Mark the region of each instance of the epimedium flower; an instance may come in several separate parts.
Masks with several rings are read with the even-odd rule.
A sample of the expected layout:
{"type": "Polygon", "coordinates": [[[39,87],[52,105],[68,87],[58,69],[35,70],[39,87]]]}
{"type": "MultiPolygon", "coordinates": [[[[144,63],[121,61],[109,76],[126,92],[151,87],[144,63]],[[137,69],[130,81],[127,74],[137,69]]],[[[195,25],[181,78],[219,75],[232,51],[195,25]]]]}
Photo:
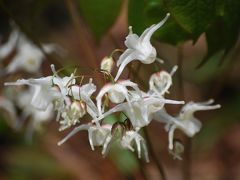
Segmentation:
{"type": "Polygon", "coordinates": [[[32,95],[31,105],[36,108],[42,110],[46,110],[49,105],[49,103],[50,105],[57,94],[58,97],[58,92],[52,88],[52,76],[46,76],[48,77],[44,77],[36,79],[22,79],[18,80],[15,82],[9,82],[5,83],[5,86],[9,86],[9,85],[13,86],[20,85],[26,85],[31,86],[34,90],[33,97],[32,95]]]}
{"type": "Polygon", "coordinates": [[[4,45],[0,46],[0,58],[2,59],[6,58],[16,47],[16,54],[11,61],[7,66],[5,70],[7,74],[13,73],[19,70],[22,70],[30,73],[34,73],[38,72],[45,57],[45,53],[51,53],[53,52],[62,53],[62,49],[58,46],[54,44],[41,44],[42,48],[42,50],[33,43],[21,32],[15,26],[15,28],[10,35],[9,39],[4,45]]]}
{"type": "Polygon", "coordinates": [[[69,97],[72,99],[70,104],[65,106],[64,108],[59,111],[59,118],[56,119],[58,120],[61,125],[62,126],[58,129],[61,131],[74,125],[75,125],[80,122],[80,120],[84,115],[88,113],[92,118],[96,118],[98,114],[96,105],[95,105],[91,99],[91,95],[96,91],[96,86],[92,83],[92,79],[90,79],[88,83],[84,85],[80,86],[76,85],[70,86],[68,92],[69,97]]]}
{"type": "Polygon", "coordinates": [[[166,104],[182,104],[185,102],[181,101],[177,101],[165,99],[161,97],[157,97],[149,96],[145,93],[146,96],[142,98],[134,96],[133,99],[130,98],[131,105],[127,102],[119,104],[109,110],[101,115],[97,118],[92,121],[93,122],[97,122],[101,120],[109,115],[114,113],[117,112],[123,112],[129,119],[134,129],[139,129],[147,125],[152,121],[152,117],[154,113],[162,109],[165,103],[166,104]]]}
{"type": "MultiPolygon", "coordinates": [[[[22,79],[18,80],[15,82],[8,82],[4,84],[8,86],[11,85],[27,85],[33,87],[34,91],[32,98],[31,103],[35,108],[42,110],[46,110],[47,107],[54,101],[62,102],[62,98],[68,102],[67,98],[65,98],[67,94],[67,90],[65,90],[75,82],[72,75],[68,77],[61,78],[55,74],[56,75],[52,76],[43,77],[35,79],[22,79]]],[[[51,66],[53,70],[54,71],[55,71],[53,65],[51,66]]]]}
{"type": "Polygon", "coordinates": [[[17,106],[22,110],[20,117],[20,121],[22,121],[18,123],[18,128],[22,128],[21,127],[26,119],[30,116],[31,120],[32,121],[28,122],[26,134],[28,139],[31,139],[34,130],[40,130],[42,126],[42,124],[52,119],[54,114],[53,111],[53,105],[51,104],[49,104],[47,108],[43,110],[40,110],[34,107],[30,104],[35,90],[33,87],[28,88],[30,89],[26,89],[22,91],[17,95],[16,102],[17,106]]]}
{"type": "Polygon", "coordinates": [[[91,148],[93,150],[95,149],[94,146],[101,146],[103,147],[102,154],[105,154],[107,151],[108,145],[110,141],[108,140],[111,139],[111,130],[112,126],[110,125],[102,125],[89,123],[87,124],[83,124],[79,126],[74,128],[70,133],[59,142],[58,143],[59,147],[61,145],[74,135],[80,131],[85,130],[89,131],[88,132],[88,137],[91,148]]]}
{"type": "Polygon", "coordinates": [[[117,74],[115,78],[115,82],[119,77],[126,66],[128,64],[132,61],[134,60],[138,60],[145,64],[149,64],[153,63],[156,59],[156,54],[157,56],[156,49],[151,45],[150,41],[151,37],[155,31],[161,27],[167,20],[169,18],[170,14],[168,13],[164,19],[157,24],[155,24],[151,26],[144,31],[140,37],[136,34],[132,34],[131,29],[129,35],[126,37],[125,44],[127,48],[124,52],[119,58],[117,62],[117,66],[119,66],[119,68],[117,74]]]}
{"type": "Polygon", "coordinates": [[[80,122],[80,118],[82,118],[86,113],[86,106],[84,102],[74,100],[70,105],[65,107],[61,113],[61,119],[59,121],[60,126],[59,131],[65,130],[65,129],[75,125],[80,122]]]}
{"type": "Polygon", "coordinates": [[[89,114],[92,118],[96,118],[98,116],[98,112],[97,108],[95,104],[92,100],[91,97],[96,90],[96,85],[92,82],[93,80],[91,79],[90,78],[88,83],[81,86],[75,85],[71,86],[69,89],[69,96],[73,97],[73,99],[84,102],[86,106],[86,109],[89,114]]]}
{"type": "Polygon", "coordinates": [[[129,130],[125,132],[125,133],[122,137],[120,142],[121,146],[122,147],[126,149],[128,149],[134,152],[134,148],[132,147],[133,143],[134,141],[135,143],[137,148],[138,156],[139,160],[141,157],[141,150],[143,148],[145,158],[146,162],[149,162],[149,159],[148,152],[145,140],[137,131],[133,130],[129,130]],[[142,145],[142,148],[141,147],[142,145]]]}
{"type": "Polygon", "coordinates": [[[99,124],[95,124],[87,123],[89,124],[84,124],[79,126],[75,128],[63,139],[59,142],[58,141],[58,145],[61,145],[78,132],[83,130],[87,130],[88,132],[88,136],[90,145],[92,150],[95,150],[94,146],[102,146],[102,155],[106,156],[113,141],[118,141],[121,147],[125,149],[130,149],[128,150],[134,151],[133,145],[134,141],[137,147],[138,154],[138,158],[141,158],[141,149],[143,148],[144,153],[146,161],[149,162],[149,160],[147,148],[146,143],[144,139],[137,131],[130,129],[129,129],[124,125],[120,123],[115,123],[114,125],[106,124],[100,126],[99,124]],[[121,135],[119,136],[118,132],[120,129],[121,135]]]}
{"type": "Polygon", "coordinates": [[[166,112],[165,109],[163,109],[159,111],[154,115],[154,119],[159,121],[162,122],[166,123],[165,129],[168,131],[169,145],[169,149],[172,150],[173,148],[174,130],[178,129],[182,130],[188,137],[192,137],[197,133],[199,132],[202,126],[202,123],[195,117],[194,116],[194,112],[198,111],[207,110],[212,110],[217,109],[221,107],[219,104],[215,105],[210,105],[214,102],[211,98],[210,101],[194,103],[196,102],[190,102],[184,105],[181,110],[178,116],[174,117],[173,117],[166,112]]]}
{"type": "Polygon", "coordinates": [[[49,105],[46,110],[41,110],[37,109],[30,104],[34,90],[35,89],[31,88],[31,87],[27,89],[23,88],[19,91],[15,93],[11,100],[7,96],[5,97],[1,97],[0,100],[0,108],[4,110],[8,113],[10,117],[7,122],[10,122],[12,127],[16,130],[18,130],[22,128],[28,118],[31,120],[27,122],[26,129],[26,138],[31,141],[34,130],[41,130],[42,124],[52,119],[53,115],[53,108],[52,104],[49,105]],[[21,109],[21,112],[18,112],[17,109],[21,109]]]}
{"type": "Polygon", "coordinates": [[[175,72],[176,72],[177,68],[177,66],[174,66],[171,72],[169,73],[165,71],[162,71],[152,74],[149,81],[149,90],[148,94],[153,94],[161,96],[165,96],[164,95],[166,92],[167,94],[170,87],[172,84],[172,77],[175,72]]]}
{"type": "Polygon", "coordinates": [[[105,94],[109,95],[107,96],[111,102],[116,104],[124,102],[125,98],[126,99],[131,110],[131,103],[129,97],[129,91],[127,88],[127,87],[131,87],[132,88],[137,92],[140,97],[141,95],[140,89],[139,89],[137,84],[132,82],[129,80],[119,80],[118,82],[114,83],[109,83],[104,86],[103,87],[98,94],[96,98],[98,111],[99,111],[99,114],[102,114],[104,107],[102,107],[102,99],[105,94]]]}

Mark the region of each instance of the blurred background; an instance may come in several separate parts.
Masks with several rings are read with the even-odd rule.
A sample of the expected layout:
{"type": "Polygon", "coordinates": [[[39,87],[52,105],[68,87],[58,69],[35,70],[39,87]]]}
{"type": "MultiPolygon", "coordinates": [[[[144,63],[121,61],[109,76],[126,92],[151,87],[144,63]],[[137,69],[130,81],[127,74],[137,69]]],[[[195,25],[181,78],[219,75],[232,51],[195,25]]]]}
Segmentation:
{"type": "MultiPolygon", "coordinates": [[[[41,72],[44,76],[51,75],[50,64],[55,64],[57,68],[68,67],[72,65],[81,67],[78,73],[94,78],[99,88],[105,80],[92,70],[98,69],[103,58],[108,55],[115,49],[125,49],[124,42],[130,24],[134,33],[140,34],[149,26],[162,20],[167,12],[172,13],[168,22],[155,33],[151,43],[157,48],[158,56],[166,62],[162,65],[156,64],[138,66],[139,62],[134,62],[123,74],[123,79],[128,76],[138,82],[142,90],[148,90],[148,80],[151,74],[160,70],[170,71],[175,64],[180,68],[174,76],[174,83],[167,98],[187,101],[203,101],[213,98],[223,107],[217,110],[197,113],[203,124],[202,130],[191,140],[187,138],[178,130],[175,136],[185,145],[185,153],[182,161],[174,160],[167,150],[168,144],[167,134],[164,129],[162,124],[153,121],[147,128],[150,141],[152,145],[151,150],[164,167],[167,179],[220,180],[240,180],[240,60],[239,28],[240,24],[240,0],[206,0],[202,1],[192,0],[103,0],[0,0],[0,43],[3,44],[7,41],[12,29],[10,22],[14,22],[29,39],[40,48],[41,43],[56,43],[65,51],[63,56],[56,53],[47,56],[42,64],[41,72]]],[[[102,158],[100,148],[92,152],[89,145],[87,133],[83,132],[77,134],[61,147],[57,146],[57,142],[65,136],[70,130],[58,132],[58,124],[53,120],[45,123],[40,130],[33,133],[32,141],[26,140],[26,128],[16,131],[9,126],[10,116],[6,111],[1,110],[0,117],[0,179],[105,179],[161,179],[156,162],[151,159],[150,163],[137,159],[134,153],[114,147],[106,158],[102,158]]],[[[1,95],[4,90],[3,82],[14,81],[22,77],[29,78],[38,76],[20,71],[13,74],[1,77],[1,95]]],[[[1,70],[10,62],[15,52],[1,62],[1,70]]],[[[177,114],[180,107],[174,106],[166,107],[171,114],[177,114]]],[[[110,116],[109,121],[115,121],[114,116],[110,116]]],[[[68,74],[73,70],[66,68],[68,74]]]]}

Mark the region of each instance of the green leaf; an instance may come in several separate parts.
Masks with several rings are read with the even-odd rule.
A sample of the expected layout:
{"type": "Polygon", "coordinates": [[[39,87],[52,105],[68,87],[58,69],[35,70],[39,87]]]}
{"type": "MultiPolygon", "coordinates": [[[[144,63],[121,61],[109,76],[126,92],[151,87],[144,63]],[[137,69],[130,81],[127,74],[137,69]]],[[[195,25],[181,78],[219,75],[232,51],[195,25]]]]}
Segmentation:
{"type": "Polygon", "coordinates": [[[165,3],[166,1],[167,7],[168,7],[171,14],[180,26],[188,32],[192,34],[195,40],[196,40],[201,33],[203,33],[215,17],[215,0],[180,0],[182,1],[176,0],[164,0],[165,3]]]}
{"type": "MultiPolygon", "coordinates": [[[[139,35],[148,27],[153,24],[155,24],[159,22],[165,17],[168,12],[168,10],[162,0],[151,0],[147,1],[141,0],[129,0],[129,4],[128,11],[129,11],[128,16],[129,25],[133,26],[133,31],[139,35]]],[[[173,18],[169,18],[169,19],[159,30],[158,29],[154,35],[159,41],[169,43],[175,45],[179,44],[189,39],[190,39],[190,34],[186,31],[180,26],[177,23],[173,18]]]]}
{"type": "Polygon", "coordinates": [[[97,39],[98,41],[102,36],[103,34],[107,32],[108,29],[112,26],[116,19],[120,11],[121,6],[122,2],[121,0],[77,0],[78,5],[80,12],[84,19],[91,29],[91,30],[97,39]]]}
{"type": "Polygon", "coordinates": [[[128,24],[133,27],[133,32],[139,35],[144,31],[147,26],[146,21],[145,12],[146,1],[144,0],[129,0],[128,9],[128,24]]]}
{"type": "Polygon", "coordinates": [[[186,41],[187,40],[191,39],[191,35],[183,29],[171,18],[166,23],[166,24],[157,31],[155,35],[160,41],[168,43],[173,45],[177,45],[182,43],[186,41]]]}
{"type": "Polygon", "coordinates": [[[217,16],[213,24],[208,28],[206,33],[206,37],[208,48],[208,52],[207,54],[202,61],[198,66],[199,67],[200,67],[208,61],[213,55],[221,50],[225,50],[223,56],[219,59],[225,59],[225,57],[232,48],[235,45],[239,35],[240,23],[240,10],[239,12],[240,5],[240,1],[234,0],[224,1],[226,0],[218,0],[218,4],[215,8],[216,16],[217,16]]]}

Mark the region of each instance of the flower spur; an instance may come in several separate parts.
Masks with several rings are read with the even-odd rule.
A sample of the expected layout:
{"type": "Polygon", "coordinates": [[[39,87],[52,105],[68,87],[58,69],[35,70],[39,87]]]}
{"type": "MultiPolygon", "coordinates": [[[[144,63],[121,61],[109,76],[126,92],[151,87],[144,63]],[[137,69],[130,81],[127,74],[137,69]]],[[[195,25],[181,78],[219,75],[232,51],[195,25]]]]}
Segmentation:
{"type": "Polygon", "coordinates": [[[174,149],[173,148],[174,130],[178,129],[182,130],[188,137],[192,137],[197,133],[199,132],[202,126],[202,124],[198,119],[194,117],[194,112],[198,111],[207,110],[212,110],[217,109],[221,107],[219,104],[215,105],[210,105],[214,102],[211,98],[210,101],[194,103],[196,102],[190,102],[184,105],[181,110],[178,116],[174,117],[173,117],[166,112],[165,109],[163,109],[159,111],[154,115],[154,119],[159,121],[162,122],[166,123],[165,129],[168,131],[169,147],[170,150],[174,149]]]}
{"type": "Polygon", "coordinates": [[[157,56],[156,49],[151,45],[150,41],[151,37],[156,30],[158,29],[166,22],[170,15],[171,14],[167,13],[166,17],[161,21],[157,24],[151,26],[144,31],[140,37],[136,34],[131,33],[131,26],[130,28],[130,32],[128,36],[126,37],[125,44],[127,48],[124,52],[119,58],[117,62],[117,66],[119,66],[119,67],[115,80],[116,81],[118,80],[121,74],[124,69],[130,62],[134,60],[138,60],[145,64],[149,64],[154,62],[156,59],[156,54],[157,56]]]}

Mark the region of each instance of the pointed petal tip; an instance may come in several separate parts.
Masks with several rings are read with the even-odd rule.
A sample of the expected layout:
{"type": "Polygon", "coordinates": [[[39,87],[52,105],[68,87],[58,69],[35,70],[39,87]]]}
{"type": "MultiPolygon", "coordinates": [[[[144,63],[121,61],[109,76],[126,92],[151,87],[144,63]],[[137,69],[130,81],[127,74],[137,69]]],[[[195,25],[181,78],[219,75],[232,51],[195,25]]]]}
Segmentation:
{"type": "Polygon", "coordinates": [[[60,146],[64,143],[61,141],[56,144],[59,146],[60,146]]]}
{"type": "Polygon", "coordinates": [[[221,108],[221,106],[222,105],[218,104],[217,103],[216,108],[221,108]]]}

